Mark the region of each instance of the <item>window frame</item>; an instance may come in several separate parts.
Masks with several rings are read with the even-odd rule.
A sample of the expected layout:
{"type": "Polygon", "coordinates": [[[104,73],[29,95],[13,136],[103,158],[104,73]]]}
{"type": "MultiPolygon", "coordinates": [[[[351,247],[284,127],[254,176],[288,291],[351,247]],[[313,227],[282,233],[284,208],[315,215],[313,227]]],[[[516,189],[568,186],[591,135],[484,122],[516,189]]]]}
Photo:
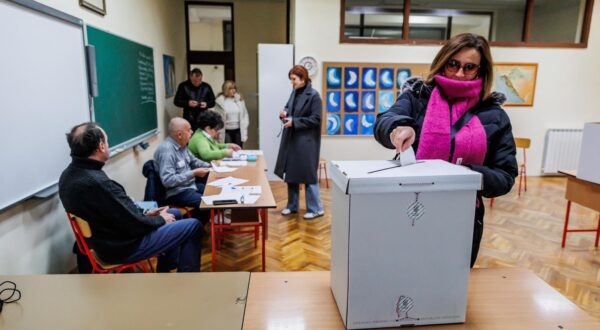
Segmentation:
{"type": "MultiPolygon", "coordinates": [[[[586,0],[580,39],[579,43],[561,42],[537,42],[529,41],[531,33],[534,5],[534,0],[526,0],[525,19],[523,23],[523,28],[521,41],[504,42],[490,41],[490,46],[507,47],[525,47],[548,48],[587,48],[591,24],[591,20],[593,11],[594,0],[586,0]]],[[[409,30],[410,4],[410,0],[404,0],[403,9],[402,39],[385,39],[351,38],[345,36],[345,24],[346,0],[340,0],[340,18],[339,41],[342,44],[389,44],[412,45],[443,45],[448,40],[415,39],[409,39],[409,30]]],[[[455,10],[462,14],[473,14],[473,11],[465,10],[455,10]]],[[[490,29],[494,25],[490,24],[490,29]]],[[[387,12],[382,9],[381,12],[387,12]]],[[[485,12],[476,12],[480,14],[485,12]]]]}

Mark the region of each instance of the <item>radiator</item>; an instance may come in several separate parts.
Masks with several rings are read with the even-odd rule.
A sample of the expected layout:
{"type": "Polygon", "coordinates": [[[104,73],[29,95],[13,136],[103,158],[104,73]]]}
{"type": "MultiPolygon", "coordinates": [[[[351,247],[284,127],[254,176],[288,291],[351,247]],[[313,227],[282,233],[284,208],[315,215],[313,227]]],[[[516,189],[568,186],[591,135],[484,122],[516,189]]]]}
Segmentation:
{"type": "Polygon", "coordinates": [[[542,174],[552,175],[553,174],[558,174],[558,170],[576,170],[578,166],[582,137],[582,129],[549,129],[546,134],[542,166],[542,174]]]}

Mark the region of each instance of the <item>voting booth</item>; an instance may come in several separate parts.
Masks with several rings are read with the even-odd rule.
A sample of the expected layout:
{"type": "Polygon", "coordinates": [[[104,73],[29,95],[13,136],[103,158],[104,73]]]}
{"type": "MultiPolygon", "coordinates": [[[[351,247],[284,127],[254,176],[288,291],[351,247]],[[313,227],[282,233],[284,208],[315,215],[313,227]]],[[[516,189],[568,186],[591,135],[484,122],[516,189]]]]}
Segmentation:
{"type": "Polygon", "coordinates": [[[467,292],[477,191],[481,188],[481,174],[464,167],[437,160],[429,160],[403,166],[393,161],[333,161],[331,169],[334,186],[332,193],[331,288],[341,316],[347,329],[375,328],[465,322],[467,292]]]}

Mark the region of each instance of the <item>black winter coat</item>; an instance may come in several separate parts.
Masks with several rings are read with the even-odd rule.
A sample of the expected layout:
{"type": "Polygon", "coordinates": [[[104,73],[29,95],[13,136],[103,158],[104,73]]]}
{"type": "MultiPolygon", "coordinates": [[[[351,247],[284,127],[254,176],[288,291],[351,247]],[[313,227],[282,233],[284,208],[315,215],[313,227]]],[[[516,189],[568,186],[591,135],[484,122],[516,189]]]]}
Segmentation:
{"type": "Polygon", "coordinates": [[[102,170],[104,163],[95,160],[73,157],[72,163],[64,170],[59,180],[59,196],[66,211],[82,218],[89,223],[93,235],[91,239],[92,247],[98,254],[103,261],[118,263],[130,255],[139,245],[144,236],[166,223],[161,216],[147,216],[137,207],[121,185],[109,178],[102,170]]]}
{"type": "Polygon", "coordinates": [[[213,108],[215,105],[215,96],[210,85],[202,81],[198,87],[194,86],[189,79],[178,85],[177,91],[173,101],[175,105],[183,108],[183,118],[189,121],[193,131],[195,131],[197,127],[197,118],[200,112],[209,108],[213,108]],[[191,108],[187,105],[190,100],[207,103],[207,107],[203,108],[197,107],[191,108]]]}
{"type": "MultiPolygon", "coordinates": [[[[516,150],[510,120],[506,113],[500,106],[505,100],[504,94],[493,93],[490,97],[476,105],[476,114],[485,129],[487,137],[487,152],[483,165],[467,164],[467,166],[483,175],[483,188],[480,194],[488,198],[500,196],[508,193],[514,184],[514,180],[518,173],[516,158],[516,150]]],[[[375,125],[374,132],[376,140],[387,148],[394,149],[390,139],[390,133],[396,126],[410,126],[415,129],[416,137],[413,147],[416,153],[419,145],[420,134],[424,119],[428,102],[434,86],[425,84],[420,78],[413,78],[404,86],[407,86],[394,105],[386,112],[378,115],[375,125]]]]}
{"type": "Polygon", "coordinates": [[[293,126],[289,128],[283,129],[277,161],[275,166],[274,173],[288,183],[298,183],[313,184],[317,183],[317,171],[320,154],[322,101],[317,91],[313,89],[310,82],[301,94],[297,95],[297,101],[294,89],[286,105],[288,115],[293,118],[293,126]]]}

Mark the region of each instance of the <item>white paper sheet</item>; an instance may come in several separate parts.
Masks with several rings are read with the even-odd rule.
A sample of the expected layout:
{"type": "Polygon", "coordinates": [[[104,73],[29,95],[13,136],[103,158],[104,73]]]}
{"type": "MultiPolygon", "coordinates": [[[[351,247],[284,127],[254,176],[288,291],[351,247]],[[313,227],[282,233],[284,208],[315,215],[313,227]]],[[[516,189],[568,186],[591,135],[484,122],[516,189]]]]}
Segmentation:
{"type": "Polygon", "coordinates": [[[243,166],[247,166],[248,164],[248,162],[244,160],[234,161],[228,161],[222,160],[220,164],[223,166],[234,166],[238,167],[243,166]]]}
{"type": "Polygon", "coordinates": [[[260,195],[256,195],[244,194],[240,192],[235,193],[223,193],[216,195],[206,196],[202,196],[202,200],[208,205],[213,205],[215,200],[231,200],[233,199],[237,201],[237,204],[255,204],[260,197],[260,195]]]}
{"type": "Polygon", "coordinates": [[[414,164],[416,163],[416,159],[415,155],[414,150],[411,145],[406,151],[400,153],[399,159],[400,161],[400,165],[403,166],[414,164]]]}
{"type": "Polygon", "coordinates": [[[243,183],[248,182],[248,180],[236,178],[234,177],[228,176],[228,177],[220,179],[218,179],[210,183],[208,183],[208,185],[218,187],[235,186],[243,183]]]}
{"type": "Polygon", "coordinates": [[[237,168],[233,168],[225,166],[214,166],[213,164],[212,170],[217,173],[225,173],[232,172],[237,170],[237,168]]]}
{"type": "Polygon", "coordinates": [[[262,187],[260,186],[225,186],[227,187],[222,187],[222,189],[221,193],[226,193],[241,192],[245,194],[259,194],[259,196],[262,192],[262,187]]]}

